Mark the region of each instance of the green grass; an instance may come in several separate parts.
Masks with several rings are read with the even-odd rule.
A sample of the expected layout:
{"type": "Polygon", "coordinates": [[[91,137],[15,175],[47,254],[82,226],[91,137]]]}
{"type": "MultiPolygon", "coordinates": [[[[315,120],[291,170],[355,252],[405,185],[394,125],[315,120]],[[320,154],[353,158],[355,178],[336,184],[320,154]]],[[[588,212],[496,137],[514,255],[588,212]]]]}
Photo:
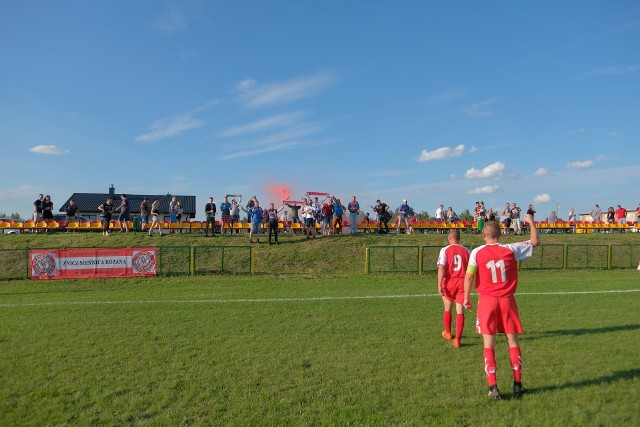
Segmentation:
{"type": "MultiPolygon", "coordinates": [[[[525,331],[521,341],[524,362],[523,381],[529,392],[521,401],[509,399],[511,378],[506,344],[498,342],[498,379],[506,398],[500,402],[487,401],[480,338],[473,333],[473,313],[468,314],[462,348],[454,349],[440,337],[442,309],[433,274],[347,274],[332,270],[324,275],[325,261],[320,261],[315,274],[295,275],[209,276],[34,282],[19,279],[0,284],[0,425],[102,425],[125,424],[174,425],[328,425],[345,424],[368,425],[635,425],[640,411],[640,370],[638,366],[640,323],[639,271],[631,270],[522,271],[518,300],[525,331]],[[618,289],[634,292],[560,294],[556,292],[613,291],[618,289]]],[[[297,253],[281,252],[295,266],[314,266],[305,251],[321,243],[292,243],[297,253]]],[[[339,238],[330,242],[348,254],[359,252],[358,266],[362,266],[362,254],[339,238]]]]}

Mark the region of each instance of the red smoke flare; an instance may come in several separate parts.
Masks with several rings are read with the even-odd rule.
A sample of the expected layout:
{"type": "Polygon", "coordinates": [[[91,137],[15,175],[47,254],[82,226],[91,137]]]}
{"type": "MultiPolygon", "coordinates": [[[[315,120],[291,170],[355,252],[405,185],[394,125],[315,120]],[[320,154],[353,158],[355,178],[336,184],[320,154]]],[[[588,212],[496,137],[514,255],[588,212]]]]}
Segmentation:
{"type": "Polygon", "coordinates": [[[291,187],[285,184],[276,184],[266,181],[267,192],[268,196],[272,199],[270,202],[272,201],[277,204],[284,200],[288,200],[292,192],[291,187]]]}

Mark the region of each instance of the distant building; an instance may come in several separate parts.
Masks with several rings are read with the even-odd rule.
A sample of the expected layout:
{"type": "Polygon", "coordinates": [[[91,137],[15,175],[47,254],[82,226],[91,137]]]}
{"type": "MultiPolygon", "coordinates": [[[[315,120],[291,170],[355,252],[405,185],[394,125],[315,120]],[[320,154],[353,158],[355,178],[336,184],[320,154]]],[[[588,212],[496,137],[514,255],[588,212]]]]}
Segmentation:
{"type": "MultiPolygon", "coordinates": [[[[183,216],[182,218],[185,222],[196,217],[196,197],[194,196],[165,194],[167,195],[152,195],[154,194],[140,195],[126,193],[130,206],[130,215],[140,215],[140,206],[144,197],[149,197],[149,207],[154,200],[160,201],[160,206],[161,220],[169,220],[169,204],[174,195],[180,201],[183,211],[183,216]]],[[[108,193],[75,193],[61,205],[59,211],[64,212],[69,203],[69,200],[74,200],[78,207],[81,215],[92,220],[99,220],[101,212],[97,209],[108,197],[112,198],[114,207],[119,206],[121,193],[116,193],[113,184],[109,189],[108,193]]],[[[114,219],[117,218],[118,212],[114,212],[114,219]]]]}

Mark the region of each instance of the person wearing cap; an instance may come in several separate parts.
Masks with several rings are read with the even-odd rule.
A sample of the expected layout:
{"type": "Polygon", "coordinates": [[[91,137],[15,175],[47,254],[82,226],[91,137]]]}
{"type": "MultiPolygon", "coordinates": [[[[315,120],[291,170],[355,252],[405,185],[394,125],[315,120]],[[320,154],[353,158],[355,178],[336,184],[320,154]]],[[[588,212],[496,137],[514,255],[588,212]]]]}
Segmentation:
{"type": "Polygon", "coordinates": [[[409,229],[408,219],[409,217],[409,213],[411,209],[408,204],[407,199],[403,199],[402,204],[397,210],[398,217],[397,228],[397,233],[400,234],[401,230],[401,226],[404,221],[405,224],[405,230],[409,229]]]}

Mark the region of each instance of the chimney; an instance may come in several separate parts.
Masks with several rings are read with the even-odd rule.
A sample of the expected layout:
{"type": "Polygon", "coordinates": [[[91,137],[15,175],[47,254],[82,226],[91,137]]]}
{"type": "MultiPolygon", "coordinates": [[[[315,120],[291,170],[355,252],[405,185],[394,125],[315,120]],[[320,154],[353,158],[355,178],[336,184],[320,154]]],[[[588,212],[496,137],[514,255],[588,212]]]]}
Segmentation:
{"type": "Polygon", "coordinates": [[[113,199],[115,195],[115,188],[112,183],[109,189],[109,197],[113,199]]]}

